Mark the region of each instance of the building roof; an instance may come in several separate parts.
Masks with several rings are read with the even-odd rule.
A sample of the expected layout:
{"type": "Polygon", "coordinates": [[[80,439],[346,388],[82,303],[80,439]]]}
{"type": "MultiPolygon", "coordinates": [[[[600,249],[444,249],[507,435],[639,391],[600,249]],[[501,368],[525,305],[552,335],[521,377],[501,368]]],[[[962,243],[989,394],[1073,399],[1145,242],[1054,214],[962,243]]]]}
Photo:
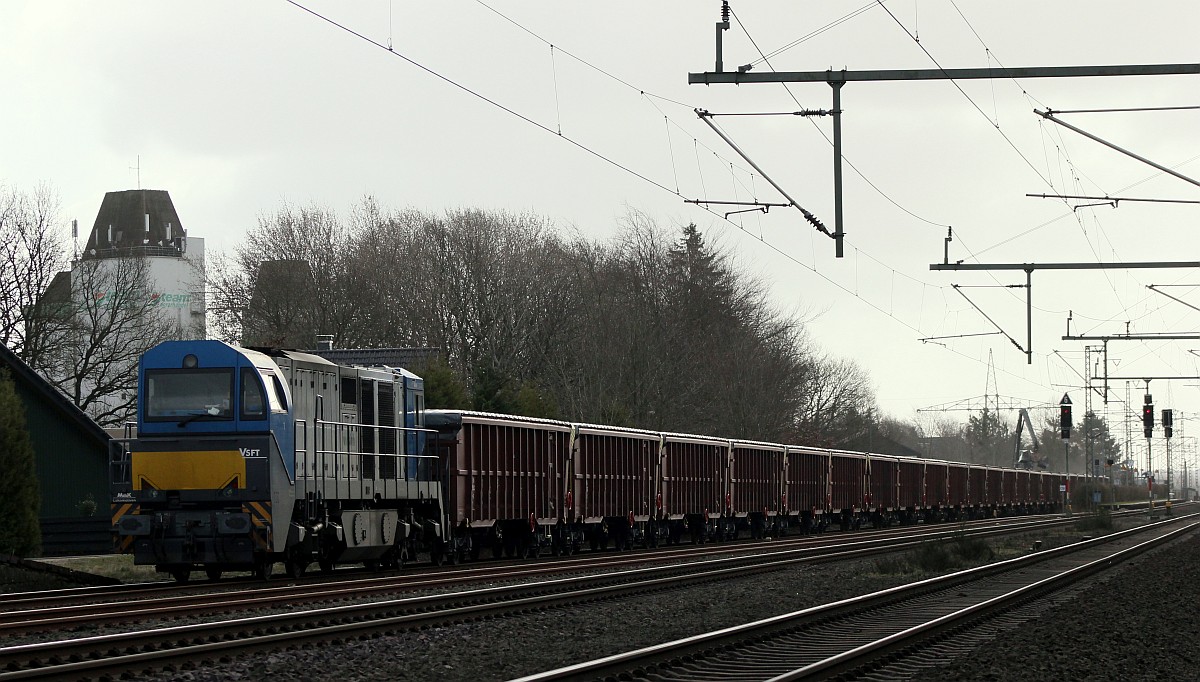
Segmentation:
{"type": "Polygon", "coordinates": [[[379,367],[383,366],[409,369],[422,368],[439,358],[440,349],[434,348],[377,348],[373,349],[322,349],[305,351],[339,364],[366,367],[379,367]]]}
{"type": "Polygon", "coordinates": [[[11,373],[14,381],[30,393],[41,398],[60,414],[64,418],[75,425],[88,436],[106,444],[110,439],[109,434],[56,388],[42,377],[19,357],[4,345],[0,344],[0,366],[7,367],[11,373]]]}
{"type": "Polygon", "coordinates": [[[186,234],[168,192],[164,190],[137,189],[106,193],[82,255],[84,259],[129,255],[133,253],[164,256],[182,255],[186,248],[186,234]]]}

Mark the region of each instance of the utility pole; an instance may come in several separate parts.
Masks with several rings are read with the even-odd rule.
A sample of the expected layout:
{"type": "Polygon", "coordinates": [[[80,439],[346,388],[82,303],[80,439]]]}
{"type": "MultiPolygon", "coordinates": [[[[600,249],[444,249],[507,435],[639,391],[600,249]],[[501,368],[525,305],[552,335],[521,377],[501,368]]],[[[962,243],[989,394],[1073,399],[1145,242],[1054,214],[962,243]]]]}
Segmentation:
{"type": "Polygon", "coordinates": [[[1064,511],[1068,516],[1071,512],[1071,491],[1069,467],[1069,442],[1071,423],[1072,419],[1071,414],[1071,401],[1068,394],[1065,392],[1060,402],[1060,433],[1064,447],[1064,463],[1066,483],[1064,511]]]}
{"type": "Polygon", "coordinates": [[[1154,422],[1153,401],[1152,396],[1149,392],[1149,379],[1146,379],[1146,392],[1144,396],[1143,413],[1143,427],[1147,445],[1147,470],[1146,475],[1148,490],[1148,509],[1151,519],[1154,514],[1153,481],[1152,450],[1152,438],[1154,422]]]}
{"type": "Polygon", "coordinates": [[[1114,65],[1006,68],[998,67],[958,69],[954,68],[892,70],[834,71],[787,72],[783,71],[752,72],[750,64],[737,67],[733,72],[724,69],[722,32],[730,29],[728,2],[722,2],[721,19],[716,25],[715,52],[715,72],[688,73],[688,83],[708,85],[723,84],[780,83],[825,83],[831,88],[833,125],[833,160],[835,227],[833,232],[823,231],[835,241],[835,256],[842,259],[844,234],[842,210],[842,89],[849,82],[863,82],[938,80],[1060,78],[1200,74],[1200,64],[1114,65]]]}

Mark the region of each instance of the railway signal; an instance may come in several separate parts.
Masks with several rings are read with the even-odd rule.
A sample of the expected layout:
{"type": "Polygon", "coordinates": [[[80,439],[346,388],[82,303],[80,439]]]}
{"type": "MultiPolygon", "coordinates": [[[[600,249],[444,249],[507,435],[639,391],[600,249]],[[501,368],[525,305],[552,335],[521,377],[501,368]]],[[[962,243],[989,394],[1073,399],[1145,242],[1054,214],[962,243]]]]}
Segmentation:
{"type": "Polygon", "coordinates": [[[1064,393],[1063,400],[1060,404],[1060,424],[1061,436],[1063,440],[1069,440],[1072,426],[1072,407],[1068,396],[1064,393]]]}
{"type": "Polygon", "coordinates": [[[1151,394],[1146,393],[1143,408],[1143,420],[1144,436],[1148,439],[1152,437],[1154,422],[1154,408],[1151,394]]]}
{"type": "Polygon", "coordinates": [[[1173,434],[1173,410],[1169,409],[1164,409],[1162,412],[1162,423],[1164,430],[1164,436],[1167,438],[1171,438],[1173,434]]]}

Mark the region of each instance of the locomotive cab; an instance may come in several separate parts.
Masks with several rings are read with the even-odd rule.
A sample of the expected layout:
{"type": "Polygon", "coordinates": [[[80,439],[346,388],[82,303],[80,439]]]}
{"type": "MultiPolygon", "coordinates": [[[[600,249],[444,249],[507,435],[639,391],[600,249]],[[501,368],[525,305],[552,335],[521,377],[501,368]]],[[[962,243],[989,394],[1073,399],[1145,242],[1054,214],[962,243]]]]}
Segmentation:
{"type": "Polygon", "coordinates": [[[214,577],[224,570],[262,570],[273,549],[272,524],[273,488],[287,480],[271,470],[294,468],[294,452],[288,428],[290,396],[269,357],[217,343],[167,342],[145,353],[139,365],[138,439],[126,442],[114,460],[113,483],[115,529],[119,548],[133,553],[137,564],[153,564],[183,581],[198,566],[214,577]]]}

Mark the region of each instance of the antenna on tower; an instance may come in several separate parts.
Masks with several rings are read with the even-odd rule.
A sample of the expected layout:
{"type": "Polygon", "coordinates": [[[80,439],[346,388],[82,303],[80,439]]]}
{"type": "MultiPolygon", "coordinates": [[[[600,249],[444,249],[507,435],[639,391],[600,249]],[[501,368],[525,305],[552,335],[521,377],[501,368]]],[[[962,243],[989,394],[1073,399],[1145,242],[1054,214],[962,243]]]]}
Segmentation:
{"type": "Polygon", "coordinates": [[[141,190],[140,171],[140,153],[137,157],[137,162],[135,166],[128,168],[132,170],[136,170],[137,184],[137,189],[141,190]]]}

